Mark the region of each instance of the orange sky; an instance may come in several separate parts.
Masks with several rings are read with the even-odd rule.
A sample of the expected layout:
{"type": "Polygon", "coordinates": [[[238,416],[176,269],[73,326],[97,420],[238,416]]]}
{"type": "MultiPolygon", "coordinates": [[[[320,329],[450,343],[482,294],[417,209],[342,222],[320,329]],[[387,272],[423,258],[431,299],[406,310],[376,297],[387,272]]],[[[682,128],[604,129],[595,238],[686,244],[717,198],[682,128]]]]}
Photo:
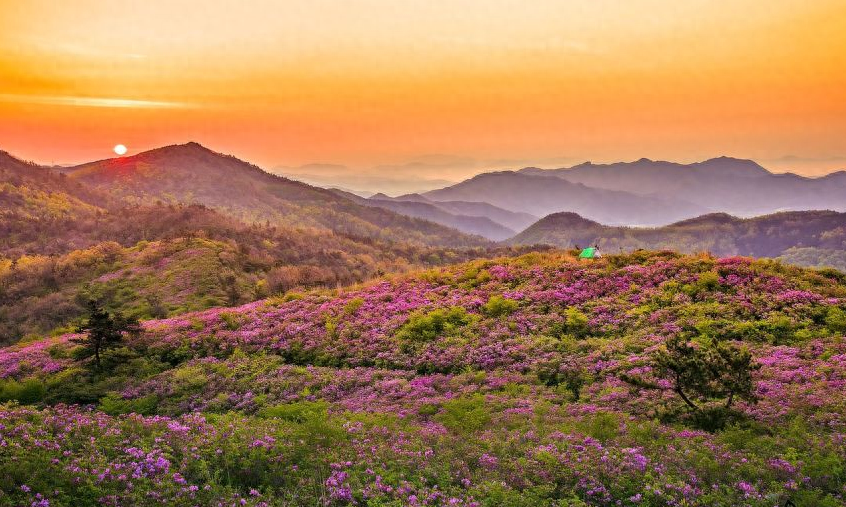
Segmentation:
{"type": "Polygon", "coordinates": [[[423,154],[448,154],[482,161],[627,160],[645,157],[689,161],[723,154],[752,158],[778,170],[797,169],[811,174],[846,166],[846,0],[735,0],[731,2],[640,0],[338,0],[212,1],[0,0],[0,148],[39,162],[67,163],[109,157],[114,143],[125,143],[132,153],[156,146],[194,140],[267,167],[328,161],[358,167],[401,162],[423,154]]]}

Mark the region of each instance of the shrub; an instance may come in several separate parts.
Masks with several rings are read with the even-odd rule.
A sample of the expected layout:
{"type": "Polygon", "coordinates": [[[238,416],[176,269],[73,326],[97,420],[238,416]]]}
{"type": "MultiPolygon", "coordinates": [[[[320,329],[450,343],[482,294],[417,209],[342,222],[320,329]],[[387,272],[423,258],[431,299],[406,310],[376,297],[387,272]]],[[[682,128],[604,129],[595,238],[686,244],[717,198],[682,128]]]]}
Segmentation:
{"type": "Polygon", "coordinates": [[[518,305],[517,301],[507,299],[499,295],[492,295],[489,299],[482,307],[482,310],[485,315],[495,318],[502,316],[510,315],[512,313],[517,309],[518,305]]]}
{"type": "Polygon", "coordinates": [[[408,320],[398,331],[396,336],[400,341],[415,343],[423,343],[432,341],[438,337],[452,332],[459,328],[472,322],[472,318],[463,307],[452,307],[447,309],[441,308],[425,313],[413,313],[408,320]]]}
{"type": "Polygon", "coordinates": [[[831,307],[828,311],[825,320],[826,325],[833,333],[846,333],[846,311],[837,307],[831,307]]]}
{"type": "Polygon", "coordinates": [[[328,412],[328,403],[324,401],[299,401],[301,402],[287,403],[265,408],[259,412],[260,417],[280,419],[292,422],[302,423],[312,419],[325,418],[328,412]]]}
{"type": "Polygon", "coordinates": [[[144,415],[150,415],[155,413],[158,401],[156,395],[149,395],[135,399],[125,399],[114,393],[110,393],[101,399],[98,408],[107,414],[114,415],[133,413],[144,415]]]}
{"type": "Polygon", "coordinates": [[[485,402],[485,398],[481,395],[473,395],[475,396],[455,399],[447,401],[443,404],[441,413],[436,416],[436,420],[452,431],[459,433],[474,433],[482,429],[487,426],[491,419],[491,413],[485,402]]]}
{"type": "Polygon", "coordinates": [[[577,308],[571,307],[566,309],[564,313],[565,317],[565,330],[570,334],[578,338],[586,336],[589,332],[589,320],[587,316],[577,308]]]}
{"type": "Polygon", "coordinates": [[[16,401],[22,404],[34,404],[43,400],[45,395],[46,390],[44,384],[40,381],[36,379],[29,379],[21,382],[11,379],[10,380],[0,381],[0,402],[12,401],[16,401]]]}

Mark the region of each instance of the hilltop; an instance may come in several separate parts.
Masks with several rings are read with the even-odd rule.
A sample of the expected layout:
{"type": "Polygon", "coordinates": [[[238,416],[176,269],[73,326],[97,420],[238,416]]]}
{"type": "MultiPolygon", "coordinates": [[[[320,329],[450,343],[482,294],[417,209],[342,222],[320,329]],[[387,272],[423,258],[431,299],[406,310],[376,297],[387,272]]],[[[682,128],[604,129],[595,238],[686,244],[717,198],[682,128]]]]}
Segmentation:
{"type": "Polygon", "coordinates": [[[846,258],[838,259],[831,257],[831,252],[846,252],[846,214],[832,211],[781,212],[753,218],[739,218],[723,213],[709,214],[657,228],[634,228],[606,226],[572,213],[557,213],[545,217],[509,240],[509,244],[547,244],[564,248],[579,246],[598,245],[606,252],[628,251],[636,249],[668,249],[691,253],[708,251],[720,256],[740,255],[758,257],[790,256],[790,260],[812,266],[828,266],[846,270],[846,258]],[[802,255],[797,257],[795,249],[802,249],[802,255]]]}
{"type": "Polygon", "coordinates": [[[321,291],[145,322],[143,334],[104,354],[102,371],[93,370],[70,335],[0,350],[1,393],[30,406],[0,406],[5,431],[0,476],[27,489],[3,487],[14,503],[28,504],[43,497],[55,505],[94,505],[103,494],[122,504],[138,504],[153,496],[159,502],[208,504],[222,501],[254,506],[312,505],[327,499],[330,505],[413,505],[425,497],[430,505],[608,505],[619,498],[622,505],[780,505],[789,499],[799,506],[835,506],[843,503],[843,444],[846,371],[846,280],[842,274],[789,267],[771,261],[643,252],[582,262],[561,253],[483,261],[385,279],[347,290],[321,291]],[[711,405],[729,394],[692,398],[704,412],[691,412],[655,366],[656,354],[677,336],[706,347],[715,340],[732,350],[748,350],[757,367],[750,372],[754,398],[738,398],[728,411],[711,405]],[[634,388],[630,376],[654,388],[634,388]]]}
{"type": "Polygon", "coordinates": [[[202,204],[248,222],[267,222],[288,227],[307,227],[323,229],[349,235],[427,245],[452,246],[480,246],[486,243],[484,239],[470,236],[437,224],[404,216],[379,208],[363,206],[328,190],[315,187],[266,172],[258,167],[231,156],[215,152],[196,143],[162,147],[135,155],[98,161],[63,169],[70,178],[134,204],[171,203],[202,204]]]}

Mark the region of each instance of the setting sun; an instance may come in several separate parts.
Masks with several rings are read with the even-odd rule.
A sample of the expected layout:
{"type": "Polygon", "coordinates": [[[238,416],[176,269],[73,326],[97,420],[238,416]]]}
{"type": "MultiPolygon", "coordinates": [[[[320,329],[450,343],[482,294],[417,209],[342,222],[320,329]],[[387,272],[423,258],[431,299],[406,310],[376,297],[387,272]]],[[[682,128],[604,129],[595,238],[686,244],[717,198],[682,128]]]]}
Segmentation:
{"type": "Polygon", "coordinates": [[[119,145],[114,146],[113,150],[117,155],[121,156],[127,153],[127,149],[125,145],[121,144],[117,144],[119,145]]]}

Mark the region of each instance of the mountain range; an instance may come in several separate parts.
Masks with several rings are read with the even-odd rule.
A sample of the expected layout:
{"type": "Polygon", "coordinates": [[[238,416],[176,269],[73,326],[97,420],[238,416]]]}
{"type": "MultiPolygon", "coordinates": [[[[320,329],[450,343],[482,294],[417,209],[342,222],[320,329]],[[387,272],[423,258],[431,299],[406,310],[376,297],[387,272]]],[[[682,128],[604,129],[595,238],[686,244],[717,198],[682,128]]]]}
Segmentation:
{"type": "Polygon", "coordinates": [[[468,234],[478,235],[494,241],[501,241],[513,236],[536,221],[538,217],[525,213],[514,212],[483,202],[449,201],[436,202],[418,194],[407,194],[392,198],[382,193],[378,193],[368,198],[363,198],[355,194],[335,189],[336,193],[363,205],[384,208],[408,216],[427,220],[459,230],[468,234]]]}
{"type": "Polygon", "coordinates": [[[670,249],[690,253],[707,251],[719,256],[784,257],[797,255],[799,249],[810,265],[827,265],[846,270],[846,214],[832,211],[803,211],[799,212],[784,212],[752,218],[739,218],[724,213],[710,214],[655,228],[637,228],[606,226],[569,212],[548,215],[508,241],[514,244],[542,243],[564,248],[593,245],[598,245],[601,251],[613,253],[638,249],[670,249]],[[832,251],[841,253],[834,262],[809,261],[815,257],[830,255],[832,251]]]}
{"type": "Polygon", "coordinates": [[[375,207],[363,206],[331,191],[268,173],[258,167],[231,156],[217,153],[194,142],[155,149],[131,156],[109,159],[60,169],[71,179],[110,194],[126,202],[138,204],[151,204],[156,202],[202,204],[248,222],[266,222],[291,227],[307,227],[328,230],[352,236],[390,240],[401,238],[405,241],[422,245],[457,246],[480,246],[487,243],[483,238],[470,236],[432,222],[412,218],[375,207]]]}
{"type": "Polygon", "coordinates": [[[745,217],[791,210],[824,209],[846,211],[846,170],[818,178],[809,178],[791,174],[773,174],[753,161],[726,157],[720,157],[692,164],[683,164],[643,159],[631,163],[598,164],[586,163],[562,169],[542,169],[530,167],[519,170],[484,173],[454,185],[421,194],[432,201],[458,200],[486,202],[508,210],[542,216],[559,212],[574,212],[584,217],[610,225],[650,226],[664,225],[708,213],[723,212],[745,217]]]}

